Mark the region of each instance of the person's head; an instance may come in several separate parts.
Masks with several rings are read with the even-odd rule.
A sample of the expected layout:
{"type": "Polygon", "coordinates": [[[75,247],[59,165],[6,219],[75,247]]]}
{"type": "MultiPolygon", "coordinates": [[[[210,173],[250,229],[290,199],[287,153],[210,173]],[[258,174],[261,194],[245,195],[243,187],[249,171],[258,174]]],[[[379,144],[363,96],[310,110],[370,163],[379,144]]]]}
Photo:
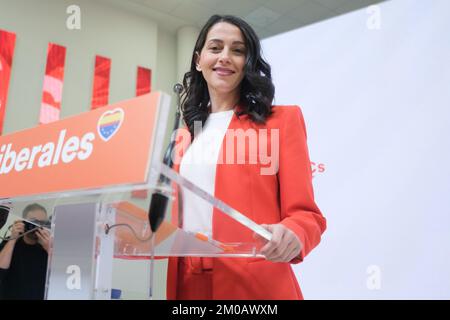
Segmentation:
{"type": "MultiPolygon", "coordinates": [[[[48,220],[47,219],[47,213],[46,209],[42,206],[36,203],[34,203],[25,207],[22,213],[22,217],[27,220],[30,221],[38,222],[43,223],[48,220]]],[[[25,235],[26,236],[28,240],[35,241],[38,239],[36,234],[34,233],[36,232],[32,232],[25,235]]]]}
{"type": "Polygon", "coordinates": [[[37,203],[33,203],[25,207],[22,213],[22,217],[25,219],[32,221],[33,220],[43,221],[47,220],[47,212],[45,208],[37,203]]]}
{"type": "Polygon", "coordinates": [[[260,41],[254,30],[243,20],[237,17],[228,15],[223,16],[215,15],[209,19],[200,32],[193,51],[190,69],[183,78],[184,94],[182,105],[183,117],[189,129],[193,134],[194,121],[200,121],[205,122],[209,113],[210,94],[214,91],[215,93],[235,96],[242,109],[242,113],[248,114],[254,122],[264,122],[271,113],[271,106],[274,95],[274,87],[272,82],[270,65],[262,59],[260,41]]]}
{"type": "MultiPolygon", "coordinates": [[[[47,213],[46,209],[42,206],[36,203],[34,203],[25,207],[22,213],[23,218],[29,221],[32,221],[43,224],[47,219],[47,213]]],[[[32,232],[25,235],[25,237],[30,241],[37,241],[38,238],[35,232],[32,232]]],[[[34,226],[31,227],[34,228],[34,226]]]]}

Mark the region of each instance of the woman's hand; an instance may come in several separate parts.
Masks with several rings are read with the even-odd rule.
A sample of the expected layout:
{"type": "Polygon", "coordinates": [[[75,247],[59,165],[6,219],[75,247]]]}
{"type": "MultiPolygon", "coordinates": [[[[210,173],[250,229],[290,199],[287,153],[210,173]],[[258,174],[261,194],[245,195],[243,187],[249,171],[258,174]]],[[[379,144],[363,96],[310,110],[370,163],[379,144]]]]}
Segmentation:
{"type": "Polygon", "coordinates": [[[263,246],[260,252],[267,258],[265,259],[275,262],[289,262],[293,259],[299,255],[303,247],[303,245],[293,231],[281,224],[273,224],[269,225],[263,224],[261,226],[272,233],[272,239],[263,246]]]}

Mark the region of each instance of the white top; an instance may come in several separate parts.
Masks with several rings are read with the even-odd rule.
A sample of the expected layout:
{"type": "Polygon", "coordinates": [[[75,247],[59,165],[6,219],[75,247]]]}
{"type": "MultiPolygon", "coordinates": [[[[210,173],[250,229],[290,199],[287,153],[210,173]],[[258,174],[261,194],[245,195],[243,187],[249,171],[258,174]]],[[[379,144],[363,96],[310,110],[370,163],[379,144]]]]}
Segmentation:
{"type": "MultiPolygon", "coordinates": [[[[211,113],[206,121],[200,134],[198,134],[184,155],[180,165],[180,174],[204,190],[213,195],[215,192],[215,183],[216,167],[223,140],[233,115],[233,110],[211,113]]],[[[213,206],[208,204],[202,199],[194,194],[190,190],[183,189],[183,229],[187,231],[200,232],[208,236],[212,236],[212,222],[213,206]]]]}

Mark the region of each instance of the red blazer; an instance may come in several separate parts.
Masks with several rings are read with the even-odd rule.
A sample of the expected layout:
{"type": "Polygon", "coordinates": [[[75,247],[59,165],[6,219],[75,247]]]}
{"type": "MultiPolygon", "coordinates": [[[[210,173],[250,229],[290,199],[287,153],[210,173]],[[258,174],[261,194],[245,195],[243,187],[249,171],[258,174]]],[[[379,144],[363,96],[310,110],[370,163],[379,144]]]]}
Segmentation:
{"type": "MultiPolygon", "coordinates": [[[[260,175],[260,169],[265,166],[260,163],[252,164],[217,164],[216,171],[215,196],[247,216],[259,224],[275,224],[280,222],[294,232],[304,245],[299,256],[290,263],[299,263],[320,242],[321,236],[326,228],[326,222],[314,200],[311,168],[307,145],[307,138],[304,120],[300,108],[296,106],[273,106],[273,112],[264,125],[254,124],[247,115],[233,116],[228,129],[269,129],[279,129],[279,171],[271,175],[260,175]]],[[[259,258],[215,258],[209,260],[213,268],[213,290],[212,295],[213,299],[302,299],[303,297],[292,269],[289,263],[276,263],[259,258]]],[[[214,209],[212,226],[215,239],[225,242],[235,242],[237,233],[242,240],[252,241],[252,235],[244,228],[236,228],[236,222],[231,222],[229,217],[214,209]]],[[[177,299],[177,282],[180,281],[178,271],[178,258],[169,258],[167,289],[167,299],[177,299]]],[[[177,154],[181,157],[189,144],[178,139],[176,146],[177,154]]],[[[172,223],[178,224],[178,206],[176,198],[172,210],[172,223]]],[[[222,154],[226,153],[226,143],[222,143],[222,154]]],[[[179,158],[174,168],[179,171],[179,158]]],[[[248,161],[249,150],[245,150],[248,161]]],[[[270,139],[266,139],[268,144],[270,149],[270,139]]]]}

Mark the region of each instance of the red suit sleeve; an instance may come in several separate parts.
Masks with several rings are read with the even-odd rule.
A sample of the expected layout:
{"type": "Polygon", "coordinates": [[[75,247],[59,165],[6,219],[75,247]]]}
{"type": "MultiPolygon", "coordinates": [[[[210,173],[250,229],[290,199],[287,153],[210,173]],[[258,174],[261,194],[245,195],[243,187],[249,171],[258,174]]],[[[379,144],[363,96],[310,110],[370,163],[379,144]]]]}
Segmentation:
{"type": "Polygon", "coordinates": [[[295,233],[302,243],[303,247],[299,256],[293,259],[291,263],[300,263],[310,251],[320,243],[322,233],[326,230],[326,220],[315,202],[312,181],[312,174],[307,142],[306,128],[301,110],[298,106],[285,108],[287,114],[280,128],[280,140],[279,169],[278,174],[280,193],[281,217],[281,223],[295,233]]]}

